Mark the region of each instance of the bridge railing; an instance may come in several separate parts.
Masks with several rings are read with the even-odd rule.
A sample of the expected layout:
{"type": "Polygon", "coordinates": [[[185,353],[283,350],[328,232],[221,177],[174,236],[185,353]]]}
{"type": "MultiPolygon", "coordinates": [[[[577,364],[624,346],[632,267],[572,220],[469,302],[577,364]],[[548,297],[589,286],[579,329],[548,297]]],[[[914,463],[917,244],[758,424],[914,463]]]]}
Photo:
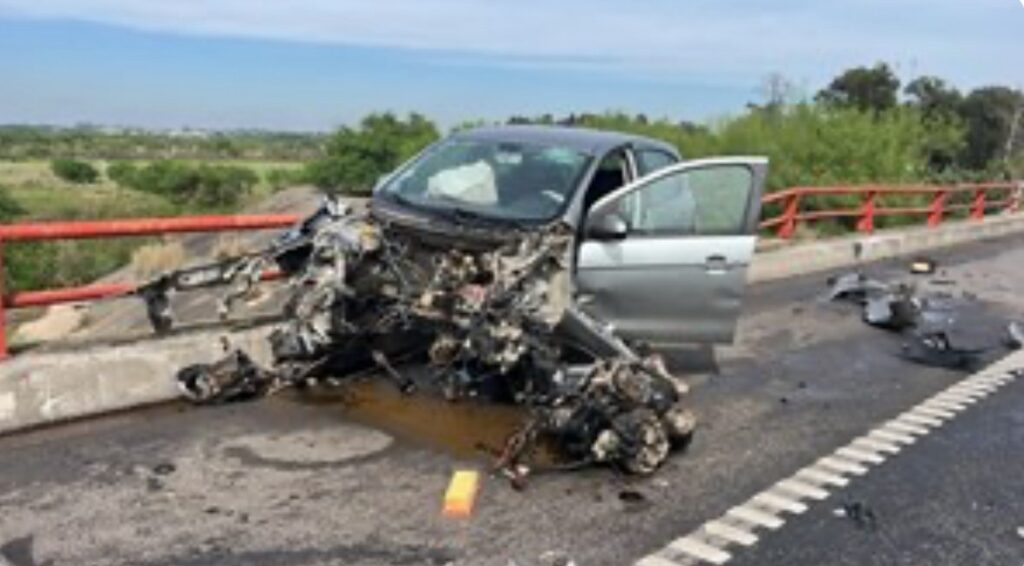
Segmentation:
{"type": "Polygon", "coordinates": [[[292,226],[299,218],[291,214],[202,216],[91,221],[19,223],[0,226],[0,360],[8,356],[6,338],[6,310],[11,309],[95,300],[131,294],[137,286],[131,283],[100,283],[70,288],[4,293],[3,247],[10,242],[45,241],[76,239],[89,239],[193,233],[272,229],[292,226]]]}
{"type": "MultiPolygon", "coordinates": [[[[797,187],[766,195],[763,200],[765,215],[760,227],[783,239],[791,237],[800,224],[839,219],[852,223],[857,231],[868,233],[875,231],[876,219],[900,216],[924,219],[927,226],[937,226],[953,214],[979,220],[990,213],[1021,210],[1024,183],[999,182],[945,186],[890,186],[878,185],[843,187],[797,187]],[[891,205],[886,201],[898,196],[903,204],[891,205]],[[851,199],[836,199],[836,197],[855,196],[853,207],[846,203],[851,199]],[[842,200],[839,206],[829,203],[842,200]]],[[[99,283],[71,288],[23,291],[4,293],[3,249],[5,244],[14,242],[147,236],[186,233],[273,229],[292,226],[299,218],[290,214],[265,215],[204,216],[88,221],[19,223],[0,226],[0,360],[8,356],[5,325],[6,310],[86,301],[128,295],[137,289],[134,283],[99,283]]]]}
{"type": "Polygon", "coordinates": [[[873,233],[881,218],[908,217],[913,220],[923,219],[928,226],[938,226],[949,217],[981,219],[990,214],[1008,211],[1015,212],[1021,209],[1024,182],[992,182],[943,186],[933,185],[877,185],[810,187],[795,187],[766,195],[762,202],[765,211],[762,215],[761,229],[773,233],[777,238],[787,239],[793,236],[799,225],[828,220],[838,220],[850,223],[855,230],[862,233],[873,233]]]}

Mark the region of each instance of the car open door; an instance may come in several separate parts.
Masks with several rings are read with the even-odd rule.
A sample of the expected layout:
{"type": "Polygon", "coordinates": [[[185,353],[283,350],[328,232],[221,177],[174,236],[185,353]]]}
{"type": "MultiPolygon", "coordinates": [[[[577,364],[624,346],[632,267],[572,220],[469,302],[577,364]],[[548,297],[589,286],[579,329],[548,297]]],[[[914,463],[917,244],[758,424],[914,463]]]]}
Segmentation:
{"type": "Polygon", "coordinates": [[[612,324],[621,336],[645,340],[658,347],[692,343],[731,343],[741,310],[747,270],[754,251],[761,201],[768,163],[764,157],[730,157],[687,161],[654,172],[600,199],[587,214],[577,260],[577,302],[584,310],[612,324]]]}

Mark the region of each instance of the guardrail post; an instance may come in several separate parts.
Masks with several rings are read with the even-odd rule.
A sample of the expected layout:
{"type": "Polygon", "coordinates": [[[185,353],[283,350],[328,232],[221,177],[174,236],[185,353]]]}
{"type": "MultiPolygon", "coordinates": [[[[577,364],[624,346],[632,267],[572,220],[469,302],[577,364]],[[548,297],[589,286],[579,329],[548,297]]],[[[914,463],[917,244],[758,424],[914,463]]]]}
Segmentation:
{"type": "Polygon", "coordinates": [[[5,304],[4,279],[4,264],[3,260],[4,252],[3,246],[4,242],[0,238],[0,360],[6,359],[8,355],[6,339],[6,319],[5,304]]]}
{"type": "Polygon", "coordinates": [[[782,239],[788,239],[793,235],[796,229],[801,192],[795,191],[786,199],[783,212],[783,221],[780,225],[777,232],[777,236],[782,239]]]}
{"type": "Polygon", "coordinates": [[[985,188],[978,188],[975,189],[969,213],[971,219],[979,220],[984,218],[986,205],[986,196],[987,192],[985,188]]]}
{"type": "Polygon", "coordinates": [[[1007,207],[1008,211],[1013,212],[1019,212],[1021,205],[1022,197],[1024,197],[1024,181],[1018,182],[1013,192],[1007,207]]]}
{"type": "Polygon", "coordinates": [[[869,191],[864,194],[864,199],[861,207],[859,220],[857,224],[857,231],[865,233],[872,233],[874,230],[874,219],[876,208],[875,199],[876,201],[876,191],[869,191]]]}
{"type": "Polygon", "coordinates": [[[927,225],[930,227],[936,227],[942,223],[944,214],[944,208],[948,193],[944,188],[938,188],[934,193],[928,210],[927,225]]]}

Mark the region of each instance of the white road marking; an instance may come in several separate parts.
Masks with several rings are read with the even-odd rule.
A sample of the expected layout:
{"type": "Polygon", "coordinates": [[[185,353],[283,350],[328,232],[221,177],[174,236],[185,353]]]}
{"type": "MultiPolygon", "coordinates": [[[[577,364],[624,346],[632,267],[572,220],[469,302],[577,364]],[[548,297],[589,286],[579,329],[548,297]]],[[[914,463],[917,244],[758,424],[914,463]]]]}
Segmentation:
{"type": "Polygon", "coordinates": [[[859,449],[861,448],[878,452],[885,452],[891,454],[898,454],[901,450],[900,446],[884,440],[880,440],[876,438],[872,438],[870,435],[856,439],[851,445],[859,449]]]}
{"type": "Polygon", "coordinates": [[[825,500],[830,494],[825,490],[796,479],[786,479],[777,483],[776,487],[780,490],[791,493],[797,496],[818,500],[825,500]]]}
{"type": "Polygon", "coordinates": [[[723,564],[731,559],[731,554],[697,539],[692,535],[676,540],[669,545],[670,549],[713,564],[723,564]]]}
{"type": "MultiPolygon", "coordinates": [[[[761,539],[750,530],[759,527],[774,530],[782,527],[786,522],[774,512],[804,513],[809,507],[795,498],[821,500],[830,496],[825,486],[839,489],[850,482],[840,474],[864,475],[869,471],[862,463],[882,464],[886,458],[879,453],[896,454],[958,414],[1008,383],[1024,378],[1024,369],[1011,369],[1024,366],[1024,352],[1018,352],[1008,356],[982,372],[953,385],[865,434],[789,477],[781,480],[741,505],[731,508],[722,518],[709,521],[692,533],[668,544],[667,551],[686,555],[687,565],[694,559],[715,564],[723,564],[731,559],[728,545],[753,546],[761,539]]],[[[641,559],[635,566],[681,566],[678,562],[665,558],[665,550],[661,555],[655,553],[641,559]]]]}
{"type": "Polygon", "coordinates": [[[944,399],[932,399],[920,405],[921,407],[938,408],[950,411],[959,412],[967,409],[969,405],[962,403],[944,399]]]}
{"type": "Polygon", "coordinates": [[[776,490],[772,489],[761,493],[753,497],[750,501],[756,504],[764,506],[770,509],[774,509],[782,511],[787,511],[794,514],[799,514],[804,512],[808,509],[807,505],[788,497],[784,494],[779,494],[776,490]]]}
{"type": "Polygon", "coordinates": [[[876,464],[880,464],[886,461],[884,457],[872,451],[847,446],[836,450],[836,454],[841,457],[848,458],[857,462],[866,462],[876,464]]]}
{"type": "Polygon", "coordinates": [[[827,484],[839,487],[845,487],[850,481],[841,476],[816,467],[809,467],[801,470],[794,476],[821,484],[827,484]]]}
{"type": "Polygon", "coordinates": [[[916,414],[922,414],[924,415],[942,419],[949,419],[956,416],[956,412],[935,407],[931,407],[926,405],[920,405],[911,411],[916,414]]]}
{"type": "Polygon", "coordinates": [[[758,536],[744,529],[731,525],[720,520],[714,520],[707,523],[703,526],[704,531],[711,535],[725,539],[734,542],[743,546],[751,546],[758,541],[758,536]]]}
{"type": "Polygon", "coordinates": [[[920,436],[927,435],[930,431],[926,428],[916,424],[908,423],[897,420],[886,422],[879,430],[890,430],[902,433],[912,434],[920,436]]]}
{"type": "Polygon", "coordinates": [[[910,445],[916,442],[916,439],[912,436],[898,432],[883,428],[879,428],[869,433],[868,437],[906,445],[910,445]]]}
{"type": "Polygon", "coordinates": [[[637,562],[635,566],[680,566],[679,563],[670,560],[656,555],[650,555],[637,562]]]}
{"type": "Polygon", "coordinates": [[[730,509],[725,515],[734,517],[750,523],[774,530],[782,526],[785,522],[776,516],[748,505],[743,505],[730,509]]]}
{"type": "Polygon", "coordinates": [[[829,456],[818,460],[817,465],[823,467],[836,471],[857,475],[863,475],[867,473],[867,468],[858,464],[845,460],[829,456]]]}
{"type": "Polygon", "coordinates": [[[936,400],[949,400],[955,402],[969,404],[975,404],[985,396],[980,394],[973,394],[961,392],[948,391],[934,398],[936,400]]]}
{"type": "Polygon", "coordinates": [[[952,392],[975,393],[981,396],[987,395],[998,389],[998,386],[984,383],[973,382],[971,383],[963,383],[948,389],[952,392]]]}
{"type": "Polygon", "coordinates": [[[901,422],[907,422],[931,427],[932,428],[936,428],[942,425],[943,421],[939,419],[925,415],[916,414],[911,410],[901,415],[897,420],[901,422]]]}

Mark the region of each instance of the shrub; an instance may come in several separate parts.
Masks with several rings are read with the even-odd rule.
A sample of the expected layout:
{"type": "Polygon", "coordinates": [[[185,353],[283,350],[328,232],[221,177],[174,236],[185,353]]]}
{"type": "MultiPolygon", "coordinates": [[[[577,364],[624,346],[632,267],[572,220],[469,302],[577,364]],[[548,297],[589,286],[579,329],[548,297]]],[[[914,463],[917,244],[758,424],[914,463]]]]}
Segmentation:
{"type": "Polygon", "coordinates": [[[0,186],[0,223],[9,221],[25,213],[25,211],[13,197],[11,197],[8,191],[5,187],[0,186]]]}
{"type": "Polygon", "coordinates": [[[51,169],[56,176],[63,180],[76,184],[90,184],[96,182],[99,177],[99,172],[90,164],[86,162],[69,159],[56,159],[51,162],[51,169]]]}
{"type": "Polygon", "coordinates": [[[341,127],[328,142],[325,157],[308,165],[306,169],[307,180],[329,193],[367,194],[377,178],[392,171],[403,162],[437,139],[440,135],[435,125],[421,115],[412,112],[404,121],[390,113],[370,115],[363,119],[358,129],[341,127]]]}
{"type": "Polygon", "coordinates": [[[201,207],[212,207],[217,208],[234,206],[243,197],[249,194],[252,188],[259,180],[258,176],[251,170],[243,167],[233,166],[216,166],[202,165],[197,170],[199,183],[191,197],[192,203],[201,207]]]}
{"type": "Polygon", "coordinates": [[[138,172],[138,167],[130,162],[122,161],[109,164],[106,170],[106,174],[107,178],[121,186],[125,187],[129,187],[133,186],[135,176],[138,172]]]}
{"type": "Polygon", "coordinates": [[[247,195],[258,181],[258,177],[252,170],[238,166],[210,165],[194,165],[170,160],[154,162],[142,168],[136,168],[129,164],[121,164],[108,175],[122,186],[159,195],[177,204],[194,206],[202,208],[221,208],[233,206],[243,197],[247,195]]]}
{"type": "Polygon", "coordinates": [[[307,182],[307,175],[305,170],[301,169],[274,168],[268,171],[265,175],[265,181],[270,187],[272,191],[277,192],[290,186],[302,184],[307,182]]]}

